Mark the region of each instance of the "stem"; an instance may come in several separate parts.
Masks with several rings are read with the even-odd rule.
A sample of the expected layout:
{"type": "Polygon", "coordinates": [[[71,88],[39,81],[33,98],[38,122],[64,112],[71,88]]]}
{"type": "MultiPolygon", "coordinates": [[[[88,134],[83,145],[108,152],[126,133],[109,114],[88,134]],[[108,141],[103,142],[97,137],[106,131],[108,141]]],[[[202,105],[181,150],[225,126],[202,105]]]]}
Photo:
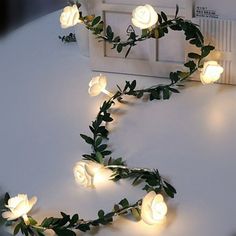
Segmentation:
{"type": "MultiPolygon", "coordinates": [[[[114,212],[114,211],[107,213],[106,214],[114,213],[114,216],[112,217],[116,217],[122,215],[129,213],[127,212],[135,208],[139,208],[140,207],[142,203],[142,199],[139,200],[134,204],[122,208],[117,211],[114,212]]],[[[84,221],[86,220],[80,220],[76,226],[73,228],[78,228],[78,226],[82,224],[93,225],[93,223],[99,221],[99,218],[98,218],[94,220],[90,220],[84,221]]]]}
{"type": "Polygon", "coordinates": [[[30,225],[30,222],[28,216],[26,214],[22,216],[23,219],[26,225],[30,225]]]}
{"type": "Polygon", "coordinates": [[[109,165],[105,167],[108,167],[106,168],[117,169],[123,169],[133,171],[137,171],[140,172],[138,171],[152,172],[152,170],[147,168],[130,168],[126,166],[113,165],[109,165]]]}
{"type": "Polygon", "coordinates": [[[113,97],[115,95],[111,93],[107,90],[105,89],[100,90],[105,94],[109,96],[109,97],[113,97]]]}
{"type": "Polygon", "coordinates": [[[134,204],[127,207],[119,210],[119,211],[116,212],[115,216],[123,215],[124,214],[128,211],[141,206],[142,202],[142,199],[139,200],[134,204]]]}

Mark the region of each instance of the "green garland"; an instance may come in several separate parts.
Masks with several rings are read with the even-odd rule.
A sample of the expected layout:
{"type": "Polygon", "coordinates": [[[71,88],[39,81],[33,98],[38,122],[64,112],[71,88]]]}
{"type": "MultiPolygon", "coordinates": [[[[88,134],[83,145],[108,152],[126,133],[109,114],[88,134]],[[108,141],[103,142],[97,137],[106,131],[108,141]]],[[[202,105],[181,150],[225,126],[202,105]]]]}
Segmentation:
{"type": "MultiPolygon", "coordinates": [[[[126,40],[122,41],[120,37],[115,35],[110,25],[105,28],[104,23],[100,16],[83,16],[80,11],[80,20],[98,39],[110,43],[115,50],[120,53],[127,47],[126,58],[134,46],[141,42],[152,38],[157,39],[165,36],[171,30],[184,32],[187,41],[191,44],[199,48],[200,54],[192,53],[188,53],[189,61],[184,64],[186,71],[181,71],[171,72],[169,78],[169,83],[163,84],[159,84],[143,89],[136,89],[137,85],[135,80],[131,82],[127,81],[122,89],[117,85],[117,92],[108,100],[103,102],[95,119],[89,127],[91,135],[80,134],[86,143],[90,145],[92,149],[92,153],[83,155],[84,160],[95,162],[105,166],[113,171],[114,175],[112,180],[117,181],[121,179],[132,179],[132,184],[137,185],[144,184],[143,190],[149,193],[153,191],[158,194],[160,193],[172,198],[176,195],[176,189],[162,177],[157,169],[135,168],[129,168],[122,158],[114,158],[110,156],[112,153],[108,148],[107,142],[109,133],[106,124],[112,122],[113,120],[110,108],[117,102],[122,103],[124,96],[132,96],[137,98],[148,97],[150,101],[155,100],[169,99],[173,93],[179,93],[178,87],[183,86],[183,82],[187,80],[194,72],[203,67],[203,61],[215,47],[208,45],[204,45],[204,38],[197,25],[178,16],[178,8],[177,6],[175,18],[169,20],[164,12],[159,13],[158,23],[154,28],[143,30],[141,36],[137,35],[133,29],[126,40]]],[[[118,204],[115,204],[111,212],[106,213],[102,210],[98,210],[98,218],[94,220],[84,220],[77,213],[71,216],[65,213],[61,212],[61,217],[51,217],[44,219],[39,225],[33,217],[29,217],[27,224],[22,216],[14,220],[10,220],[2,219],[6,226],[10,226],[14,225],[14,236],[20,232],[26,236],[44,236],[46,230],[51,229],[59,236],[76,236],[74,230],[79,230],[85,232],[89,230],[94,226],[105,225],[110,224],[117,216],[121,215],[132,214],[135,218],[140,219],[140,208],[144,199],[139,199],[136,203],[132,204],[126,199],[122,199],[118,204]]],[[[7,204],[9,204],[10,195],[6,193],[3,206],[1,207],[4,212],[8,210],[7,204]]],[[[64,42],[66,38],[61,38],[64,42]]]]}

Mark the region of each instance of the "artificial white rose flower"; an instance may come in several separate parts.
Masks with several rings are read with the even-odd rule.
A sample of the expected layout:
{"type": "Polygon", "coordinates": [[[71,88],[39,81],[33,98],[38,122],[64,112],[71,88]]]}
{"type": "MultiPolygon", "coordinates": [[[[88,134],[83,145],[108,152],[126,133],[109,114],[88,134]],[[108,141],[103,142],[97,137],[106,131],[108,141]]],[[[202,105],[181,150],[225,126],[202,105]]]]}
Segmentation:
{"type": "Polygon", "coordinates": [[[76,182],[85,187],[93,187],[99,182],[109,180],[112,178],[113,173],[114,172],[109,169],[105,167],[105,166],[95,162],[91,161],[81,161],[77,163],[74,168],[74,174],[76,182]]]}
{"type": "Polygon", "coordinates": [[[112,97],[114,95],[110,93],[110,92],[105,89],[107,84],[107,81],[106,76],[105,76],[101,74],[99,76],[93,77],[89,84],[89,87],[88,92],[90,95],[91,96],[96,96],[100,94],[102,92],[112,97]]]}
{"type": "Polygon", "coordinates": [[[158,19],[158,15],[157,13],[151,5],[147,4],[143,6],[139,6],[133,10],[132,15],[132,21],[133,25],[141,29],[145,29],[149,28],[153,26],[157,23],[158,19]]]}
{"type": "Polygon", "coordinates": [[[157,194],[153,191],[151,191],[143,198],[141,210],[141,217],[144,222],[150,225],[156,224],[161,222],[165,217],[165,216],[167,213],[167,207],[166,203],[165,203],[162,195],[161,194],[157,194]]]}
{"type": "Polygon", "coordinates": [[[21,217],[23,217],[24,220],[26,224],[28,224],[28,220],[27,213],[30,211],[37,201],[37,197],[33,197],[29,200],[27,195],[25,194],[18,194],[18,196],[11,198],[8,200],[8,204],[5,206],[11,211],[6,211],[2,213],[2,217],[8,220],[9,221],[15,220],[21,217]]]}
{"type": "Polygon", "coordinates": [[[61,14],[60,19],[61,27],[64,28],[68,28],[74,26],[79,23],[81,22],[80,17],[79,11],[77,6],[75,5],[71,6],[68,6],[64,8],[62,13],[61,14]]]}
{"type": "Polygon", "coordinates": [[[222,74],[224,70],[222,66],[221,66],[215,61],[209,61],[204,63],[204,66],[200,74],[200,78],[202,83],[205,84],[210,84],[215,82],[220,79],[221,75],[222,74]]]}

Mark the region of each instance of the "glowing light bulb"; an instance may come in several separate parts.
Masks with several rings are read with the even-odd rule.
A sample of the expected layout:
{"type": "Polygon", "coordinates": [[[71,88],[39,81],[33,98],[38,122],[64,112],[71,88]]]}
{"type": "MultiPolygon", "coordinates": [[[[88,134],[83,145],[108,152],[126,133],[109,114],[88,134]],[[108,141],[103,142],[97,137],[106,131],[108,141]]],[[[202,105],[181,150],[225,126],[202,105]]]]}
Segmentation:
{"type": "Polygon", "coordinates": [[[81,185],[88,188],[93,188],[99,184],[104,183],[106,183],[113,178],[114,172],[108,168],[101,164],[90,161],[83,160],[75,164],[74,170],[74,174],[76,182],[81,185]]]}
{"type": "Polygon", "coordinates": [[[151,206],[153,214],[153,219],[157,220],[158,221],[162,220],[164,218],[167,213],[167,205],[166,205],[162,196],[163,195],[158,194],[154,199],[151,206]]]}
{"type": "Polygon", "coordinates": [[[134,9],[132,13],[132,21],[133,25],[141,29],[145,29],[150,28],[156,24],[158,20],[158,15],[157,13],[151,5],[147,4],[143,6],[139,6],[134,9]]]}
{"type": "Polygon", "coordinates": [[[160,223],[162,223],[167,213],[167,206],[162,195],[161,194],[157,194],[153,191],[151,192],[149,192],[143,199],[141,211],[141,217],[146,224],[152,225],[160,223]]]}
{"type": "Polygon", "coordinates": [[[204,66],[201,72],[200,77],[202,83],[205,84],[210,84],[215,82],[219,80],[224,70],[222,66],[221,66],[215,61],[209,61],[204,63],[204,66]]]}
{"type": "Polygon", "coordinates": [[[61,27],[64,28],[68,28],[76,25],[77,24],[83,22],[79,19],[80,17],[80,16],[78,8],[76,4],[72,5],[74,6],[68,6],[64,8],[62,13],[61,14],[60,19],[61,27]]]}
{"type": "Polygon", "coordinates": [[[35,197],[30,198],[32,199],[28,199],[28,196],[25,194],[19,194],[15,197],[11,198],[8,200],[8,204],[6,206],[9,210],[2,213],[2,217],[8,220],[9,221],[15,220],[21,217],[22,217],[25,223],[25,224],[29,224],[29,220],[27,214],[37,202],[37,198],[35,197]]]}
{"type": "Polygon", "coordinates": [[[89,88],[88,92],[90,95],[91,96],[97,96],[102,92],[110,97],[114,96],[113,95],[113,94],[109,92],[106,88],[107,83],[106,76],[102,75],[101,73],[99,76],[93,77],[89,84],[89,88]]]}

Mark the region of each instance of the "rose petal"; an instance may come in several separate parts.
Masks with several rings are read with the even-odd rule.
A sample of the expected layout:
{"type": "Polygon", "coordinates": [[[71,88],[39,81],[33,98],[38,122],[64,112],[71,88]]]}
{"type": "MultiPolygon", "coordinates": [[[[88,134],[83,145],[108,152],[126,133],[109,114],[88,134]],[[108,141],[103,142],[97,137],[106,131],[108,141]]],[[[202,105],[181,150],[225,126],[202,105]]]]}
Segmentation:
{"type": "Polygon", "coordinates": [[[33,197],[29,200],[29,204],[31,208],[35,205],[37,201],[37,197],[33,196],[35,197],[33,197]]]}
{"type": "Polygon", "coordinates": [[[11,211],[5,211],[7,212],[3,212],[2,215],[3,218],[6,219],[10,218],[15,217],[11,211]]]}
{"type": "Polygon", "coordinates": [[[93,86],[89,88],[88,93],[92,96],[96,96],[100,94],[101,92],[101,88],[99,84],[94,84],[93,86]]]}

